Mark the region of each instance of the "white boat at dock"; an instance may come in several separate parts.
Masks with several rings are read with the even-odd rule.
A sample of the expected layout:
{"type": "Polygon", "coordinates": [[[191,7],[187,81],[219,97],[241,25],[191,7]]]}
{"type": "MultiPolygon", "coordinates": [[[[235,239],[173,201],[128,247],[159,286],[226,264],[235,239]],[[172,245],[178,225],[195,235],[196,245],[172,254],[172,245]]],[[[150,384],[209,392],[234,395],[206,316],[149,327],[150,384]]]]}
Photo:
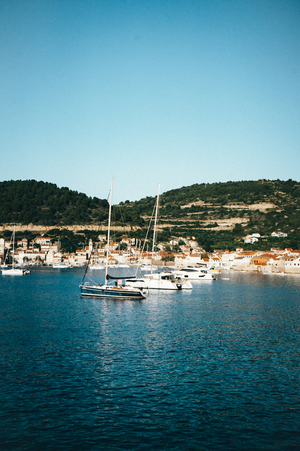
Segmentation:
{"type": "Polygon", "coordinates": [[[193,267],[189,267],[185,268],[179,269],[173,271],[174,276],[179,277],[181,277],[188,280],[198,281],[203,280],[216,280],[216,277],[210,272],[206,269],[193,267]]]}
{"type": "Polygon", "coordinates": [[[12,268],[4,269],[2,269],[2,275],[26,275],[30,274],[30,270],[25,268],[21,268],[13,267],[12,268]]]}
{"type": "Polygon", "coordinates": [[[64,262],[58,262],[53,264],[53,269],[68,269],[72,268],[72,266],[68,264],[67,264],[64,262]]]}
{"type": "Polygon", "coordinates": [[[2,267],[1,274],[4,275],[13,275],[11,276],[17,275],[19,276],[26,275],[30,274],[30,270],[26,268],[23,268],[15,267],[14,254],[15,231],[15,228],[14,226],[13,233],[13,241],[12,260],[12,267],[9,267],[4,261],[4,264],[0,266],[2,267]]]}
{"type": "Polygon", "coordinates": [[[101,264],[95,263],[93,265],[92,263],[89,267],[89,269],[94,270],[104,270],[105,268],[105,266],[101,264]]]}

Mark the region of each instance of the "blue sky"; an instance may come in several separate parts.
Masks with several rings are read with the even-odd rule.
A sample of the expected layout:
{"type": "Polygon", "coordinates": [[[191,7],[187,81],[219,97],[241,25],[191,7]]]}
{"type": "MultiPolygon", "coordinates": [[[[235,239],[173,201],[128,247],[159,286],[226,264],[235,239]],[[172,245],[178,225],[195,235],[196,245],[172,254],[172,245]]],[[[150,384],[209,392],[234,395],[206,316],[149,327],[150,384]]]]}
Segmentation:
{"type": "Polygon", "coordinates": [[[50,182],[105,199],[109,190],[111,178],[114,177],[114,203],[156,195],[158,182],[162,192],[190,184],[262,179],[299,179],[300,153],[300,1],[295,1],[155,0],[0,0],[0,180],[32,179],[50,182]]]}

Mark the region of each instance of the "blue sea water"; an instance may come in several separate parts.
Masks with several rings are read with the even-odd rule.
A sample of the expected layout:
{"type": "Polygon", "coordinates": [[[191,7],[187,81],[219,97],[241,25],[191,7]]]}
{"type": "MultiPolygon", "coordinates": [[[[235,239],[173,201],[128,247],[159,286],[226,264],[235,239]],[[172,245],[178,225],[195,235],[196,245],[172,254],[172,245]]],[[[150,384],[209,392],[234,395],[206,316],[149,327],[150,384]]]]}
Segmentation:
{"type": "Polygon", "coordinates": [[[195,282],[193,292],[151,292],[145,301],[119,301],[81,298],[79,287],[83,274],[83,268],[67,271],[34,270],[30,276],[0,276],[0,357],[1,367],[0,390],[0,446],[1,450],[216,450],[300,450],[300,277],[237,273],[222,273],[216,282],[195,282]]]}

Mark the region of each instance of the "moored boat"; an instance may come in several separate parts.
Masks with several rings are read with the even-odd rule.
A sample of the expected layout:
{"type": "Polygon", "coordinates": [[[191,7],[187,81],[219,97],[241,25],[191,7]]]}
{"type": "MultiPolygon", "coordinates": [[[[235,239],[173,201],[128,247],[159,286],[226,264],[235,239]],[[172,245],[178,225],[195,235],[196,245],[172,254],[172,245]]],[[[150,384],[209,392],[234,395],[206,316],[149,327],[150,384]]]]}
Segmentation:
{"type": "Polygon", "coordinates": [[[145,274],[143,277],[139,278],[126,279],[126,284],[133,287],[137,287],[141,289],[154,290],[192,290],[192,285],[189,281],[182,277],[176,276],[170,272],[164,272],[160,273],[145,274]]]}
{"type": "Polygon", "coordinates": [[[53,264],[53,269],[68,269],[73,267],[71,266],[70,265],[65,263],[66,262],[58,262],[53,264]]]}
{"type": "Polygon", "coordinates": [[[147,293],[145,291],[138,288],[132,287],[126,285],[124,286],[120,286],[117,284],[112,284],[105,283],[104,285],[96,284],[90,284],[89,282],[85,282],[81,287],[81,296],[88,297],[115,298],[113,299],[144,299],[147,293]]]}
{"type": "Polygon", "coordinates": [[[94,270],[101,270],[105,269],[105,266],[101,264],[97,263],[95,263],[91,265],[90,264],[89,269],[94,270]]]}
{"type": "Polygon", "coordinates": [[[192,281],[201,280],[216,280],[216,277],[211,273],[206,270],[208,269],[199,268],[187,267],[189,268],[185,268],[174,270],[173,272],[174,276],[181,277],[182,277],[188,280],[194,280],[192,281]]]}
{"type": "Polygon", "coordinates": [[[11,268],[6,265],[4,261],[4,265],[1,265],[2,269],[1,274],[4,275],[26,275],[30,274],[30,270],[26,268],[21,268],[15,267],[14,254],[14,250],[15,232],[15,228],[14,226],[13,235],[13,241],[12,260],[12,266],[11,268]]]}
{"type": "Polygon", "coordinates": [[[26,275],[30,274],[30,270],[24,268],[20,268],[12,267],[13,268],[3,269],[2,270],[2,275],[26,275]]]}
{"type": "MultiPolygon", "coordinates": [[[[153,267],[151,264],[151,273],[144,274],[142,277],[133,279],[126,279],[126,284],[133,287],[137,287],[149,290],[171,290],[175,291],[180,290],[192,290],[192,284],[185,277],[177,276],[171,272],[153,272],[153,267]]],[[[155,216],[153,236],[152,253],[152,262],[153,260],[155,243],[156,231],[156,227],[158,212],[160,183],[158,186],[158,192],[156,202],[155,216]]]]}
{"type": "Polygon", "coordinates": [[[108,223],[107,244],[106,260],[105,271],[105,282],[103,285],[96,283],[84,282],[89,265],[87,266],[80,288],[81,292],[81,296],[86,297],[96,297],[116,299],[133,299],[141,300],[139,299],[145,299],[147,294],[146,290],[134,287],[123,285],[122,281],[113,281],[108,283],[108,272],[110,232],[111,216],[112,197],[113,183],[112,179],[111,186],[110,194],[109,213],[108,223]]]}

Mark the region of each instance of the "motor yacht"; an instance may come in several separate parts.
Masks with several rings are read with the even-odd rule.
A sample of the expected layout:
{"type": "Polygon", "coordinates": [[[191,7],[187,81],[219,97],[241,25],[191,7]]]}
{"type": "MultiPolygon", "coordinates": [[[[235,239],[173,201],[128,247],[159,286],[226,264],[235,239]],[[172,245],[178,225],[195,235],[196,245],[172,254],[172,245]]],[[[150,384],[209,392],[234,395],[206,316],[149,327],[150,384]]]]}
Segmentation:
{"type": "Polygon", "coordinates": [[[184,278],[188,280],[216,280],[216,277],[206,269],[193,267],[189,267],[185,268],[179,269],[173,271],[174,276],[176,277],[180,277],[184,278]]]}

